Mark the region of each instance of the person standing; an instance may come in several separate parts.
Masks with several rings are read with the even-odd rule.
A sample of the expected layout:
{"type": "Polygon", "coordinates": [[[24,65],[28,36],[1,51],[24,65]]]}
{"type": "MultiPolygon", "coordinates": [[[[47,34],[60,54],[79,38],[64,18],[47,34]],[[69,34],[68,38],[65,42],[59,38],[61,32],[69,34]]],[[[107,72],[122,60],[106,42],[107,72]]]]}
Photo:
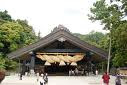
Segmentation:
{"type": "Polygon", "coordinates": [[[44,75],[42,73],[39,79],[39,81],[40,85],[44,85],[44,75]]]}
{"type": "Polygon", "coordinates": [[[22,71],[20,74],[20,80],[22,80],[22,71]]]}
{"type": "Polygon", "coordinates": [[[71,76],[71,70],[69,70],[69,76],[71,76]]]}
{"type": "Polygon", "coordinates": [[[78,76],[78,70],[79,69],[75,68],[75,75],[78,76]]]}
{"type": "Polygon", "coordinates": [[[115,85],[121,85],[121,82],[120,75],[117,74],[115,81],[115,85]]]}
{"type": "Polygon", "coordinates": [[[39,81],[39,72],[37,72],[37,81],[39,81]]]}
{"type": "Polygon", "coordinates": [[[47,72],[44,76],[44,80],[45,82],[43,83],[48,84],[48,76],[47,72]]]}
{"type": "Polygon", "coordinates": [[[109,85],[109,81],[110,77],[107,72],[105,72],[102,77],[103,81],[103,82],[105,85],[109,85]]]}
{"type": "Polygon", "coordinates": [[[98,70],[96,70],[96,75],[98,75],[98,70]]]}

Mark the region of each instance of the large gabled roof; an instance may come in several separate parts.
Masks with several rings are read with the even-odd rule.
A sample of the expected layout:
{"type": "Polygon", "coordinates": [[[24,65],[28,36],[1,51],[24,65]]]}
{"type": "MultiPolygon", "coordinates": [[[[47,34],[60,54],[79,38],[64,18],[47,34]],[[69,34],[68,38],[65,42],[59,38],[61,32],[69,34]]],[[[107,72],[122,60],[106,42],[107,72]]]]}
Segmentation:
{"type": "Polygon", "coordinates": [[[105,58],[107,58],[108,54],[108,53],[101,49],[95,46],[81,40],[77,37],[72,34],[68,29],[60,25],[61,26],[59,26],[55,28],[54,29],[51,33],[46,36],[35,43],[25,47],[19,49],[15,51],[8,54],[8,57],[11,59],[19,57],[23,55],[32,51],[34,51],[45,46],[46,45],[50,44],[48,43],[52,43],[52,42],[61,38],[63,38],[77,46],[85,50],[91,51],[92,52],[96,54],[105,58]]]}

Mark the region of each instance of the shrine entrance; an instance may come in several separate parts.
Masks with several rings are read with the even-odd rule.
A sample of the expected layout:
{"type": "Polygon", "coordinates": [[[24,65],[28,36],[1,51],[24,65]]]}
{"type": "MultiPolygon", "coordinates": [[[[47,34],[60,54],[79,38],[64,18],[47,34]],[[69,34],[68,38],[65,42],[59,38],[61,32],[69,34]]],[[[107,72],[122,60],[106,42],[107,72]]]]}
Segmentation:
{"type": "Polygon", "coordinates": [[[47,73],[51,75],[69,75],[69,71],[72,71],[70,70],[74,71],[76,67],[80,65],[77,65],[77,63],[84,60],[84,58],[85,58],[83,53],[37,53],[36,58],[39,59],[35,61],[38,62],[41,60],[42,63],[43,61],[43,67],[44,65],[43,70],[44,71],[42,72],[47,73]]]}
{"type": "Polygon", "coordinates": [[[59,66],[56,65],[52,66],[45,66],[44,70],[45,68],[45,73],[48,73],[50,75],[68,75],[69,73],[70,66],[59,66]]]}

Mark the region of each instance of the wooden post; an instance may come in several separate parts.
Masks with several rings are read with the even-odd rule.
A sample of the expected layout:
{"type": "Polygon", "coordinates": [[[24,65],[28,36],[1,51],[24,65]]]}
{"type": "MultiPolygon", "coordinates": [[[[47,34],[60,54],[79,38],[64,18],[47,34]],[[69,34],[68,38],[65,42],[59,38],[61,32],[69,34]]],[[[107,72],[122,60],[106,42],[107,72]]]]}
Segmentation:
{"type": "Polygon", "coordinates": [[[19,71],[18,69],[20,75],[21,72],[21,69],[20,58],[18,58],[19,64],[19,71]]]}
{"type": "Polygon", "coordinates": [[[29,69],[34,69],[35,63],[35,57],[33,56],[31,56],[31,60],[30,65],[31,68],[29,69]]]}
{"type": "Polygon", "coordinates": [[[91,55],[89,51],[86,52],[87,64],[87,70],[88,76],[90,71],[91,73],[91,55]]]}
{"type": "Polygon", "coordinates": [[[30,73],[33,74],[34,74],[35,61],[35,54],[32,52],[30,52],[31,59],[30,62],[30,73]]]}
{"type": "Polygon", "coordinates": [[[23,60],[22,69],[22,71],[21,71],[24,76],[26,69],[25,67],[26,61],[26,60],[23,60]]]}

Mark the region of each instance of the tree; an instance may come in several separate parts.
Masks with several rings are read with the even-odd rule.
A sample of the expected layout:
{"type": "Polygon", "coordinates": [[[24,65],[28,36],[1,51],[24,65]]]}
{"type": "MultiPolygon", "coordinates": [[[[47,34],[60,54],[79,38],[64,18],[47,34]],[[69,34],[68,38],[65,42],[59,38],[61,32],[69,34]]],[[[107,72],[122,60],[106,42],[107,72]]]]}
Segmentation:
{"type": "Polygon", "coordinates": [[[109,45],[109,36],[110,35],[106,34],[105,35],[99,42],[100,47],[106,51],[108,51],[109,45]]]}
{"type": "Polygon", "coordinates": [[[104,37],[106,39],[108,37],[105,37],[106,35],[100,32],[91,31],[89,34],[83,35],[78,33],[74,33],[74,35],[78,37],[82,40],[89,43],[98,47],[103,48],[101,45],[101,43],[104,37]]]}
{"type": "Polygon", "coordinates": [[[4,68],[8,70],[10,70],[16,68],[17,64],[16,62],[8,59],[6,55],[11,52],[17,49],[33,43],[37,40],[35,33],[32,27],[33,26],[30,26],[26,20],[19,20],[21,19],[16,20],[12,20],[10,15],[6,13],[8,12],[6,11],[2,12],[0,12],[0,68],[4,68]]]}
{"type": "Polygon", "coordinates": [[[127,31],[127,23],[126,22],[121,24],[120,24],[118,28],[115,30],[113,38],[113,42],[115,53],[114,51],[114,56],[115,56],[113,60],[113,62],[116,62],[114,63],[113,63],[115,67],[116,66],[125,66],[127,63],[126,64],[127,60],[127,33],[126,35],[127,31]]]}
{"type": "Polygon", "coordinates": [[[5,59],[2,58],[2,56],[0,56],[0,69],[5,69],[5,59]]]}
{"type": "Polygon", "coordinates": [[[33,43],[36,41],[37,41],[37,36],[36,36],[34,31],[32,27],[33,26],[28,25],[28,24],[27,20],[21,20],[19,19],[15,22],[19,22],[17,23],[19,24],[23,27],[23,31],[21,32],[20,33],[21,38],[20,43],[22,41],[21,45],[22,43],[24,47],[25,46],[33,43]]]}
{"type": "Polygon", "coordinates": [[[100,0],[93,4],[93,7],[91,9],[91,13],[93,14],[89,14],[89,19],[93,21],[94,21],[98,20],[102,22],[100,23],[104,25],[104,29],[109,30],[110,30],[109,37],[111,37],[112,45],[112,50],[111,48],[112,53],[112,57],[113,65],[116,66],[125,66],[126,64],[125,62],[127,61],[127,57],[123,57],[126,56],[127,56],[127,55],[125,51],[127,49],[126,45],[127,47],[127,39],[124,37],[127,36],[126,31],[126,27],[127,21],[125,19],[127,12],[127,0],[111,0],[113,1],[109,4],[106,3],[105,0],[100,0]],[[123,62],[123,64],[120,63],[123,62]]]}
{"type": "Polygon", "coordinates": [[[7,22],[1,25],[0,26],[0,37],[1,49],[0,47],[1,52],[3,52],[5,54],[10,52],[16,49],[16,48],[20,48],[18,46],[20,45],[18,45],[20,42],[20,32],[22,32],[22,28],[23,29],[21,25],[18,24],[13,22],[8,22],[7,20],[7,22]]]}
{"type": "Polygon", "coordinates": [[[12,21],[11,16],[7,13],[9,12],[5,10],[4,12],[0,12],[0,20],[12,21]]]}

